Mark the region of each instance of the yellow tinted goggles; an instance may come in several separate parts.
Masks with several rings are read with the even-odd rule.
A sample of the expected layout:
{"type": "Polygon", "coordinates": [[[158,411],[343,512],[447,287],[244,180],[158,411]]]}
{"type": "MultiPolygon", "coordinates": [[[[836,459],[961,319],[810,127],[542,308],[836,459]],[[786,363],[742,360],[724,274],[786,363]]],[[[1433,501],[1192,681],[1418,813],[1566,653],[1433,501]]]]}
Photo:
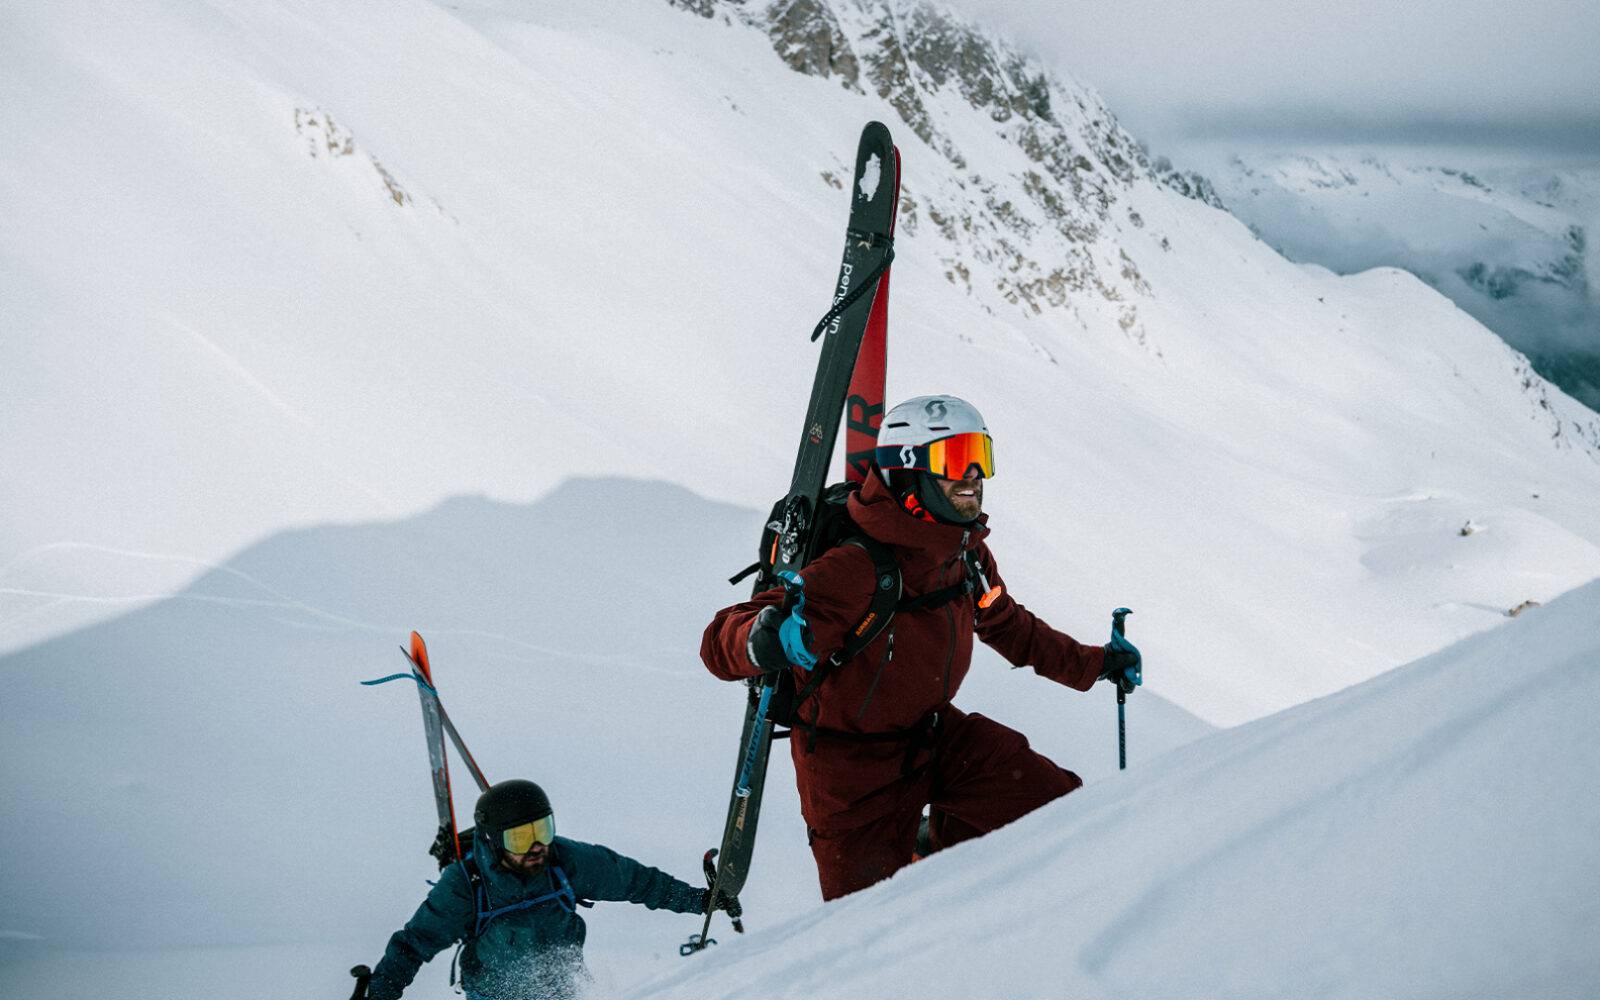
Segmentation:
{"type": "Polygon", "coordinates": [[[555,834],[555,827],[553,816],[547,816],[537,820],[507,829],[501,833],[501,843],[505,850],[513,854],[526,854],[537,844],[549,845],[553,841],[555,834]]]}

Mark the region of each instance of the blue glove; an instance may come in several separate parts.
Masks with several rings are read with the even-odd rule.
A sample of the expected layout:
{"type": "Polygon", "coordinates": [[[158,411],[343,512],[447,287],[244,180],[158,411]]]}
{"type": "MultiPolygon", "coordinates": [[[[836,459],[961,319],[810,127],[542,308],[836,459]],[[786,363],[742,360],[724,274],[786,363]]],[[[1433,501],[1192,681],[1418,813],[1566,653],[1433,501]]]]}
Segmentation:
{"type": "Polygon", "coordinates": [[[803,614],[805,604],[802,578],[791,572],[785,572],[783,582],[788,592],[784,610],[771,606],[762,609],[752,626],[747,642],[747,654],[752,664],[765,673],[774,673],[796,666],[806,669],[814,668],[817,661],[811,650],[811,632],[803,614]]]}
{"type": "Polygon", "coordinates": [[[811,650],[811,631],[803,613],[805,605],[804,581],[801,576],[791,571],[783,571],[779,576],[787,592],[786,602],[790,613],[779,626],[779,636],[788,661],[798,667],[809,670],[816,666],[818,660],[811,650]]]}
{"type": "Polygon", "coordinates": [[[1112,679],[1124,694],[1132,693],[1134,689],[1142,684],[1142,658],[1139,650],[1120,633],[1113,632],[1111,641],[1104,646],[1105,655],[1103,667],[1098,679],[1112,679]]]}

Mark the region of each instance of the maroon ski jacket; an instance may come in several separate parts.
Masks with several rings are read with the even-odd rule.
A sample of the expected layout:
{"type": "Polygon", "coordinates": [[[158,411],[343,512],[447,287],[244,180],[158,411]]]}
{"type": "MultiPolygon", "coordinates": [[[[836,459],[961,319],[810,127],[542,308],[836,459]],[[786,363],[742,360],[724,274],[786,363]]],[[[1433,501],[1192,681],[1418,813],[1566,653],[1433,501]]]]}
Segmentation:
{"type": "MultiPolygon", "coordinates": [[[[803,812],[811,828],[846,828],[876,819],[895,805],[885,793],[916,765],[933,714],[948,707],[970,667],[974,634],[1015,666],[1031,666],[1041,676],[1086,692],[1098,677],[1104,654],[1100,646],[1085,645],[1051,628],[1004,592],[986,608],[977,607],[978,592],[962,595],[939,607],[899,611],[883,634],[857,656],[833,670],[799,712],[803,721],[826,731],[860,734],[906,733],[905,740],[858,741],[833,735],[811,739],[799,728],[791,742],[803,812]]],[[[991,587],[1004,587],[994,559],[985,543],[987,515],[968,527],[925,521],[904,510],[876,471],[849,502],[849,512],[860,531],[893,547],[900,565],[904,598],[914,598],[960,584],[967,570],[964,552],[974,549],[991,587]]],[[[871,558],[860,546],[840,544],[804,568],[805,615],[812,632],[812,650],[820,663],[843,646],[846,632],[857,625],[868,609],[876,579],[871,558]]],[[[704,632],[701,655],[708,669],[720,679],[731,680],[760,674],[746,653],[750,627],[762,607],[782,603],[783,590],[773,589],[719,612],[704,632]]],[[[797,688],[811,679],[807,672],[796,670],[797,688]]]]}

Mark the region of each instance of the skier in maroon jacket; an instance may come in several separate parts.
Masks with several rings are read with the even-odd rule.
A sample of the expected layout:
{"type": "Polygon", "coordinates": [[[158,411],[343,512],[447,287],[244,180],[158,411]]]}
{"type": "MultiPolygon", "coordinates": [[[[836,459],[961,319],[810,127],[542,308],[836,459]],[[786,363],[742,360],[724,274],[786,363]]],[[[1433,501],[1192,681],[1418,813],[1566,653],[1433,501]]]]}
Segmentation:
{"type": "MultiPolygon", "coordinates": [[[[877,466],[847,505],[858,531],[891,547],[900,568],[903,598],[887,629],[858,655],[827,674],[813,696],[801,702],[791,747],[802,806],[825,900],[836,898],[881,881],[914,859],[923,807],[930,807],[923,854],[985,834],[1081,786],[1081,778],[1031,749],[1025,736],[979,714],[966,714],[950,703],[969,669],[975,634],[1014,665],[1084,692],[1103,677],[1129,690],[1140,681],[1140,653],[1120,635],[1105,647],[1086,645],[1052,629],[1009,595],[984,538],[990,533],[981,510],[985,480],[993,475],[992,440],[977,409],[953,396],[924,396],[897,405],[884,416],[877,443],[877,466]]],[[[719,612],[703,634],[702,658],[713,675],[731,680],[791,669],[801,690],[812,675],[792,660],[824,661],[864,619],[877,579],[872,558],[861,545],[840,544],[822,554],[803,569],[804,619],[783,613],[784,589],[773,589],[719,612]],[[785,653],[799,634],[809,656],[785,653]]]]}

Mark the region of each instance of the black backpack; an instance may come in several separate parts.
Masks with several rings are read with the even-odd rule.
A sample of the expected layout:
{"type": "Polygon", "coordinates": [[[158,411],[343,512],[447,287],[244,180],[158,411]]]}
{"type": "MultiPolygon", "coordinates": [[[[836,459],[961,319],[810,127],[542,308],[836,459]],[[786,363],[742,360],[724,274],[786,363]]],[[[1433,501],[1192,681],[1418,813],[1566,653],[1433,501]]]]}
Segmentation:
{"type": "MultiPolygon", "coordinates": [[[[872,558],[876,583],[871,602],[842,647],[811,670],[811,679],[802,687],[797,688],[793,671],[782,671],[769,705],[768,716],[776,725],[813,730],[797,716],[800,706],[817,692],[829,673],[867,648],[888,628],[897,612],[938,607],[979,589],[985,594],[978,607],[986,607],[999,593],[998,589],[991,590],[973,549],[966,552],[964,578],[952,586],[912,598],[904,598],[899,564],[890,546],[862,532],[849,515],[848,500],[859,491],[859,483],[841,482],[826,487],[820,499],[809,552],[801,565],[808,565],[823,553],[840,545],[857,545],[872,558]]],[[[761,539],[758,561],[729,580],[734,584],[754,573],[760,573],[758,592],[780,585],[773,567],[785,500],[775,503],[761,539]]],[[[885,664],[892,654],[892,634],[885,664]]],[[[774,738],[786,737],[788,733],[777,733],[774,738]]]]}
{"type": "MultiPolygon", "coordinates": [[[[807,684],[797,688],[793,671],[783,671],[770,701],[768,716],[778,726],[794,727],[799,722],[798,711],[801,705],[816,692],[831,671],[860,653],[882,634],[901,605],[901,573],[892,548],[860,531],[849,515],[848,500],[859,491],[859,483],[843,482],[827,486],[821,496],[811,534],[811,546],[803,565],[808,565],[825,552],[840,545],[856,545],[872,558],[876,583],[870,605],[841,649],[816,665],[807,684]]],[[[732,584],[758,572],[758,592],[779,585],[773,566],[779,532],[782,526],[784,500],[775,503],[761,538],[758,561],[731,579],[732,584]]]]}

